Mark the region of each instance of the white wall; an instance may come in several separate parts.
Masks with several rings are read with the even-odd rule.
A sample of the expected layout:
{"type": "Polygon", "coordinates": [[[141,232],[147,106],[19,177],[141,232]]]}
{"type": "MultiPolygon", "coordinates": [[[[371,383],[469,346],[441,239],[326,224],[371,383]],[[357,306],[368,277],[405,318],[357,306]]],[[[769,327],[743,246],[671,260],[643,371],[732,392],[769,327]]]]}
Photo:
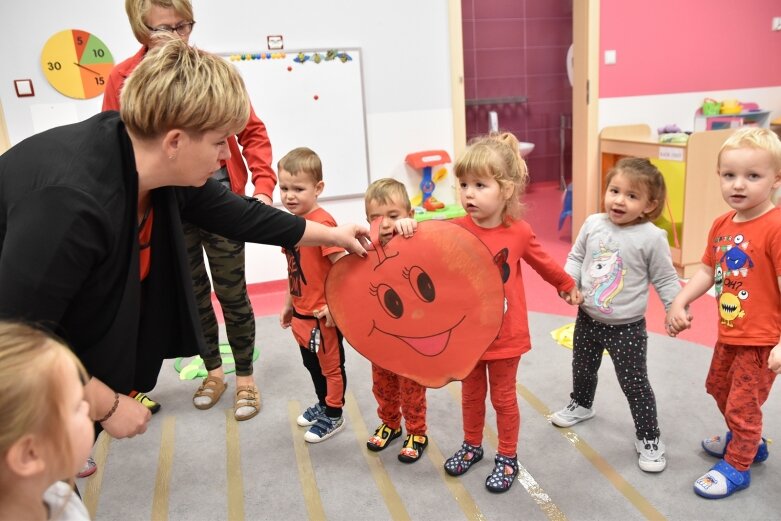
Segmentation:
{"type": "Polygon", "coordinates": [[[770,121],[781,116],[781,87],[761,88],[700,92],[608,98],[599,98],[599,129],[609,126],[646,123],[654,130],[669,124],[677,124],[683,131],[692,131],[694,127],[694,114],[705,98],[712,98],[720,101],[726,99],[737,99],[744,102],[756,102],[760,108],[771,111],[770,121]]]}
{"type": "MultiPolygon", "coordinates": [[[[453,154],[447,0],[400,0],[391,3],[361,2],[354,0],[290,0],[283,2],[240,0],[193,0],[196,26],[190,42],[212,52],[245,52],[265,50],[267,34],[282,34],[287,49],[357,47],[362,49],[370,172],[372,180],[390,175],[406,183],[411,195],[417,194],[418,174],[404,166],[403,159],[410,152],[431,149],[444,149],[453,154]]],[[[57,0],[30,0],[26,2],[3,2],[0,11],[0,95],[12,145],[33,134],[32,110],[54,106],[74,111],[79,121],[100,111],[101,99],[72,100],[59,94],[46,81],[40,69],[40,50],[51,34],[66,29],[82,29],[93,33],[106,43],[117,62],[135,53],[139,47],[129,27],[121,0],[82,0],[65,4],[57,0]],[[32,78],[36,94],[34,98],[16,98],[13,79],[32,78]]],[[[286,278],[285,260],[277,248],[252,245],[247,249],[248,283],[286,278]]],[[[339,222],[364,221],[363,199],[323,202],[339,222]]],[[[450,175],[434,194],[446,202],[453,202],[453,181],[450,175]]]]}

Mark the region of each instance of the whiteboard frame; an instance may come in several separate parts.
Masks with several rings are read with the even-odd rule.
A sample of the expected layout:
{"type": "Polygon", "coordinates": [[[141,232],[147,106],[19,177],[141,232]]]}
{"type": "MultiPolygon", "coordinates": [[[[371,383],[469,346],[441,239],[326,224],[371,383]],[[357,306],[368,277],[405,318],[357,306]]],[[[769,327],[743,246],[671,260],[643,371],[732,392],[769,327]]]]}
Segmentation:
{"type": "MultiPolygon", "coordinates": [[[[310,54],[311,53],[325,53],[330,50],[337,50],[347,52],[353,52],[357,51],[360,55],[359,71],[361,91],[361,101],[363,125],[364,143],[364,155],[366,163],[366,183],[367,189],[371,182],[371,176],[369,154],[368,132],[366,112],[366,103],[365,86],[363,66],[364,54],[361,47],[348,47],[333,46],[326,48],[312,48],[284,50],[269,50],[233,52],[219,52],[214,54],[226,59],[230,63],[234,63],[229,57],[244,54],[260,53],[264,54],[271,53],[283,53],[294,56],[300,53],[310,54]]],[[[318,201],[338,201],[365,197],[365,190],[362,192],[319,197],[318,201]]],[[[262,115],[258,115],[259,119],[263,120],[262,115]]]]}

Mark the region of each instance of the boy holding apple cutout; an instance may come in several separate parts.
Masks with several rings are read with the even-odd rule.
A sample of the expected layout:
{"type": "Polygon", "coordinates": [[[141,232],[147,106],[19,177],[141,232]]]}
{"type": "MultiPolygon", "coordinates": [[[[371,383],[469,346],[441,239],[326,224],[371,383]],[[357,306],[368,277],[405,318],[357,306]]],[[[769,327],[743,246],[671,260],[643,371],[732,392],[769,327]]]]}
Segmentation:
{"type": "MultiPolygon", "coordinates": [[[[377,413],[382,422],[367,442],[367,449],[376,452],[381,451],[402,434],[401,422],[404,416],[407,435],[397,459],[404,463],[414,463],[421,457],[428,443],[426,420],[426,388],[414,381],[396,374],[372,363],[372,391],[378,404],[377,413]]],[[[365,194],[365,206],[367,219],[370,223],[380,218],[379,239],[382,246],[386,245],[394,235],[397,220],[413,217],[413,212],[405,185],[389,177],[372,182],[365,194]]]]}

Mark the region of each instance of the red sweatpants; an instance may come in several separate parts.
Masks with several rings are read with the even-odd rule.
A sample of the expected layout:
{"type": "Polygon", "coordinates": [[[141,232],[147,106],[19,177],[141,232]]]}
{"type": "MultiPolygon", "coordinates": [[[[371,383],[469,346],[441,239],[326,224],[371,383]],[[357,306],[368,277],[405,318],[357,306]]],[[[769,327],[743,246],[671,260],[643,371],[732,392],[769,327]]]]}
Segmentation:
{"type": "Polygon", "coordinates": [[[751,346],[735,346],[716,343],[711,364],[706,382],[706,390],[715,400],[726,421],[728,427],[732,432],[732,440],[727,449],[724,459],[731,465],[741,471],[748,470],[756,454],[762,433],[762,406],[767,398],[776,375],[766,367],[770,351],[774,346],[755,347],[751,346]]]}
{"type": "Polygon", "coordinates": [[[516,375],[521,356],[513,358],[493,360],[481,360],[474,369],[462,382],[462,410],[465,440],[469,445],[480,446],[482,441],[486,409],[485,403],[488,385],[490,381],[490,398],[497,415],[497,427],[499,442],[498,453],[510,457],[516,456],[520,421],[520,415],[516,391],[516,375]]]}
{"type": "MultiPolygon", "coordinates": [[[[344,352],[340,337],[340,331],[335,327],[326,327],[324,319],[319,320],[312,318],[299,318],[294,316],[291,322],[293,334],[301,349],[308,350],[308,346],[311,330],[319,323],[321,335],[320,347],[316,354],[322,376],[325,380],[327,391],[324,399],[326,406],[341,409],[344,404],[346,375],[344,369],[344,352]]],[[[312,375],[316,389],[323,386],[321,382],[315,381],[320,378],[312,375]]],[[[321,390],[318,394],[319,400],[321,395],[321,390]]]]}
{"type": "Polygon", "coordinates": [[[372,364],[372,371],[373,385],[372,390],[378,404],[377,414],[381,420],[394,430],[400,427],[402,414],[405,420],[405,426],[408,434],[417,435],[425,435],[427,431],[426,418],[426,387],[406,378],[372,364]]]}

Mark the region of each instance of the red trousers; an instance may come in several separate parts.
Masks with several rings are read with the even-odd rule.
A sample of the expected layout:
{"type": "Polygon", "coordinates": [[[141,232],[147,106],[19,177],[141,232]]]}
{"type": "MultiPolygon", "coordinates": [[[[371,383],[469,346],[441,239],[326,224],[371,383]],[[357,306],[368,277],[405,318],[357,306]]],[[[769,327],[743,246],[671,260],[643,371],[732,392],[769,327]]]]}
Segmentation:
{"type": "Polygon", "coordinates": [[[372,364],[372,371],[373,385],[372,390],[378,404],[377,414],[382,421],[394,430],[400,427],[402,414],[405,420],[405,426],[408,434],[417,435],[425,435],[427,431],[426,418],[426,387],[406,378],[372,364]]]}
{"type": "Polygon", "coordinates": [[[706,390],[715,400],[726,421],[728,427],[732,432],[732,440],[727,448],[724,459],[731,465],[741,471],[748,470],[756,454],[762,435],[762,406],[767,398],[776,375],[766,366],[772,346],[755,347],[749,346],[735,346],[716,343],[711,364],[706,382],[706,390]]]}
{"type": "Polygon", "coordinates": [[[312,328],[319,324],[321,335],[320,346],[316,356],[319,367],[312,367],[304,361],[311,375],[319,401],[329,407],[340,410],[344,404],[345,398],[346,376],[344,368],[344,352],[340,331],[335,327],[326,327],[323,320],[318,320],[313,318],[300,318],[294,315],[292,322],[292,331],[301,349],[308,352],[308,345],[312,328]]]}
{"type": "Polygon", "coordinates": [[[512,457],[516,456],[520,421],[520,415],[516,391],[516,375],[521,356],[513,358],[493,360],[481,360],[474,369],[462,382],[462,410],[465,441],[471,445],[478,446],[482,444],[483,431],[485,422],[487,388],[490,382],[490,400],[496,412],[498,437],[499,441],[498,452],[505,456],[512,457]]]}

